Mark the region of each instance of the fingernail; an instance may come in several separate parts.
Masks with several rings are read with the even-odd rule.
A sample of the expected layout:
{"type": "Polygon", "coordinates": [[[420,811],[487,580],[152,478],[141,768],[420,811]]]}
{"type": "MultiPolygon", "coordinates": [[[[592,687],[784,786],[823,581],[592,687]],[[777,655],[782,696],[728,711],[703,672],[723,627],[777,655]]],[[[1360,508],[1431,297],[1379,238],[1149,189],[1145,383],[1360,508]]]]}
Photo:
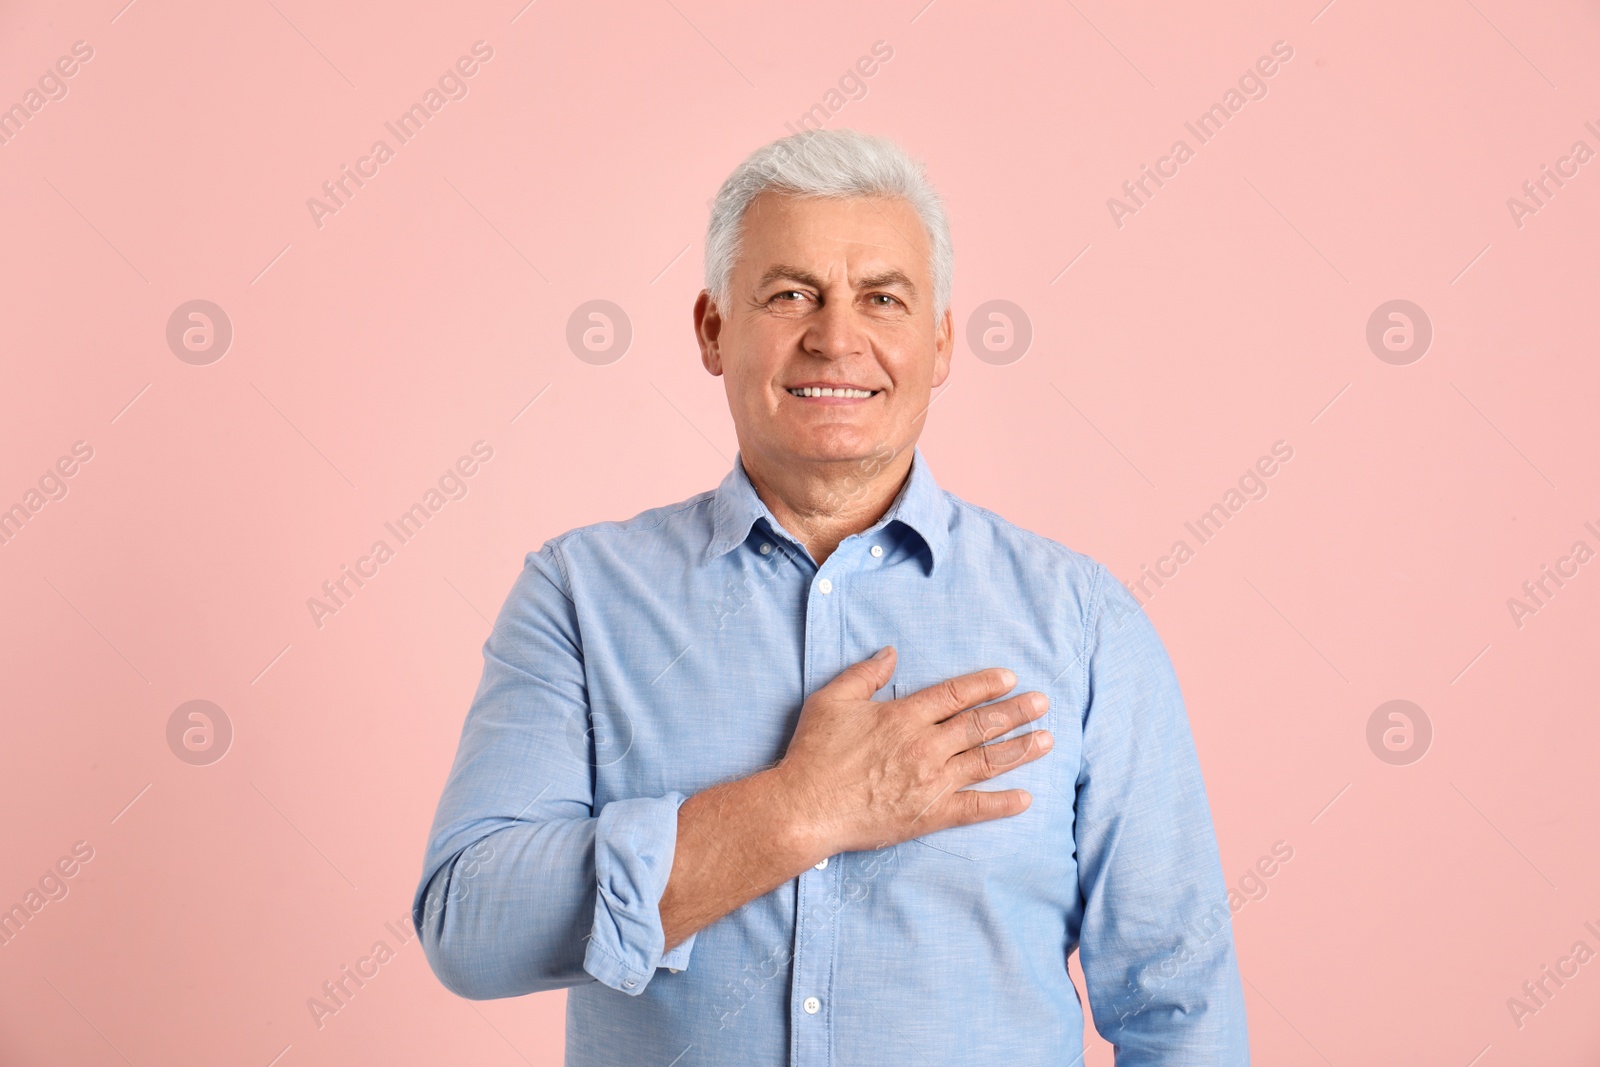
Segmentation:
{"type": "Polygon", "coordinates": [[[1007,688],[1014,688],[1017,683],[1017,679],[1014,673],[1008,669],[1002,669],[1001,676],[1003,682],[1007,688]]]}
{"type": "Polygon", "coordinates": [[[885,658],[889,655],[892,646],[884,646],[870,658],[874,660],[881,660],[885,658]]]}

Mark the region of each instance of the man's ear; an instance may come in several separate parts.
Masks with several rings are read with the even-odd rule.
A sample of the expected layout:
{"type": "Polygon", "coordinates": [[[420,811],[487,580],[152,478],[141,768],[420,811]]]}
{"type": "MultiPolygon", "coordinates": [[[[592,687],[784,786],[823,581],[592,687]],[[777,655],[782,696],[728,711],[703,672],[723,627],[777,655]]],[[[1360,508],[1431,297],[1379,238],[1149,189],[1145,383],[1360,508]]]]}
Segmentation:
{"type": "Polygon", "coordinates": [[[953,310],[948,307],[935,328],[935,361],[933,377],[931,382],[932,388],[937,388],[948,378],[953,351],[953,310]]]}
{"type": "Polygon", "coordinates": [[[719,342],[720,334],[723,324],[720,312],[709,291],[702,290],[694,305],[693,314],[696,337],[701,350],[702,362],[708,372],[714,376],[720,376],[723,372],[719,342]]]}

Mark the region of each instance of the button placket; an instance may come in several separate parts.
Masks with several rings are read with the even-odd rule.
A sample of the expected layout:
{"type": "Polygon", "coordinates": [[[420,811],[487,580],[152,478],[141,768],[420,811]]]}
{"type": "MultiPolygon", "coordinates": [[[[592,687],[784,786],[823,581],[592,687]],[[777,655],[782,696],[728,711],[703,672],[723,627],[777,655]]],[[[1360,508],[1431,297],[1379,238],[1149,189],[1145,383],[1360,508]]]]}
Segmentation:
{"type": "MultiPolygon", "coordinates": [[[[826,1067],[831,1061],[832,1034],[827,1002],[838,949],[838,881],[842,868],[826,856],[796,879],[796,914],[791,970],[791,1035],[792,1065],[826,1067]]],[[[842,641],[846,623],[845,586],[837,576],[861,559],[859,544],[844,544],[825,562],[830,576],[814,573],[805,626],[806,696],[835,677],[844,667],[842,641]]]]}

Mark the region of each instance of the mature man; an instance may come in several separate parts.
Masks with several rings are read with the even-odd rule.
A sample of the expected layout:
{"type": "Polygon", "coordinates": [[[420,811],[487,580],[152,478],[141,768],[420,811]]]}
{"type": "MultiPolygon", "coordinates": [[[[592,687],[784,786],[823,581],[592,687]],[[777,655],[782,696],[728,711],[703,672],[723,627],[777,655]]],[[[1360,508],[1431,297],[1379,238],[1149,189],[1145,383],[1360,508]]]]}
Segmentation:
{"type": "Polygon", "coordinates": [[[485,665],[433,828],[413,912],[429,962],[448,989],[477,1000],[568,987],[568,1065],[1076,1064],[1082,1056],[1083,1013],[1066,962],[1079,949],[1096,1028],[1116,1045],[1118,1065],[1247,1064],[1245,1018],[1225,890],[1196,754],[1172,666],[1146,615],[1101,564],[939,489],[915,441],[952,358],[951,248],[943,207],[920,167],[888,140],[842,130],[803,132],[758,149],[725,181],[712,210],[695,325],[705,369],[724,379],[740,453],[719,487],[681,502],[561,534],[530,555],[484,647],[485,665]]]}

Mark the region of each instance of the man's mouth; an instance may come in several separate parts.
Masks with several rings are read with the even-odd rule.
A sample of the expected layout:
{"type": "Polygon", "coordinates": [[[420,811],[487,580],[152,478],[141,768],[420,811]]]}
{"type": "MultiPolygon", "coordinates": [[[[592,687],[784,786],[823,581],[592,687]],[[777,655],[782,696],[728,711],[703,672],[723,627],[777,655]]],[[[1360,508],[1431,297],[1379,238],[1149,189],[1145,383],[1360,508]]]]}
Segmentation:
{"type": "Polygon", "coordinates": [[[830,397],[864,399],[877,395],[880,390],[871,390],[843,387],[799,387],[786,390],[793,396],[804,398],[830,397]]]}

